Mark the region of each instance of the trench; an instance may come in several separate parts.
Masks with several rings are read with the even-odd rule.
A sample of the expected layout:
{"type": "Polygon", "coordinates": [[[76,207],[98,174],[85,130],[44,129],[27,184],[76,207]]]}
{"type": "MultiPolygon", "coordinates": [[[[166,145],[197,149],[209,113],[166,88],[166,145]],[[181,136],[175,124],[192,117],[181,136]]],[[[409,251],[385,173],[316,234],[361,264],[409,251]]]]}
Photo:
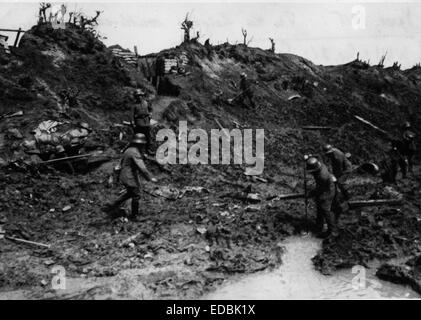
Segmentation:
{"type": "Polygon", "coordinates": [[[421,296],[408,287],[379,280],[375,275],[376,270],[375,263],[368,268],[356,267],[339,271],[329,276],[323,275],[314,268],[311,259],[321,247],[321,241],[310,236],[292,237],[282,243],[285,250],[283,257],[283,264],[275,270],[246,276],[232,281],[228,281],[211,293],[202,298],[207,299],[237,299],[241,300],[246,299],[254,300],[265,299],[269,300],[292,299],[420,299],[421,296]]]}

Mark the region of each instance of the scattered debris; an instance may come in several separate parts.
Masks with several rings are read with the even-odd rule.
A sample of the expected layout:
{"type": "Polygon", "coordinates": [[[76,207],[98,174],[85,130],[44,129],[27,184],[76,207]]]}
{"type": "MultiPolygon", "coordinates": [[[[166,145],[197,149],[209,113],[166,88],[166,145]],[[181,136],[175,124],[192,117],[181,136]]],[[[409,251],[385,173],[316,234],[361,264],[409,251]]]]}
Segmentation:
{"type": "Polygon", "coordinates": [[[398,205],[402,204],[402,200],[400,199],[377,199],[375,200],[357,200],[349,201],[348,203],[350,207],[351,208],[355,208],[373,206],[392,205],[398,205]]]}
{"type": "Polygon", "coordinates": [[[45,244],[37,242],[30,241],[23,239],[13,237],[9,236],[4,236],[4,238],[9,240],[24,243],[39,246],[41,247],[50,248],[50,245],[45,244]]]}
{"type": "Polygon", "coordinates": [[[19,111],[17,112],[11,112],[6,114],[0,115],[0,120],[10,118],[16,117],[23,116],[23,111],[19,111]]]}
{"type": "Polygon", "coordinates": [[[66,206],[62,208],[62,212],[66,212],[70,210],[72,207],[69,205],[66,206]]]}
{"type": "Polygon", "coordinates": [[[207,229],[203,227],[200,227],[196,229],[198,233],[202,234],[202,235],[206,233],[207,231],[207,229]]]}
{"type": "Polygon", "coordinates": [[[294,94],[288,97],[288,101],[290,101],[301,98],[302,97],[298,94],[294,94]]]}

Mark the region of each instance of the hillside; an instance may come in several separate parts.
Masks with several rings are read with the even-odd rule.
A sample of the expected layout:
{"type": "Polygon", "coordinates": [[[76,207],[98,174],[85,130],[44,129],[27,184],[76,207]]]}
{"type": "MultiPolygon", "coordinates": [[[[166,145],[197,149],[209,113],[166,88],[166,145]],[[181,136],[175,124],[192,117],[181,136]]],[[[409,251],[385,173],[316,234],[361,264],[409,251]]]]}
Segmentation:
{"type": "MultiPolygon", "coordinates": [[[[387,142],[381,135],[355,120],[354,115],[358,115],[396,136],[403,120],[411,121],[420,144],[421,67],[405,70],[369,66],[359,61],[337,66],[317,66],[304,58],[290,54],[277,54],[257,48],[227,44],[212,46],[190,43],[160,52],[155,56],[187,56],[186,73],[169,74],[162,78],[158,90],[136,68],[113,55],[112,51],[90,33],[74,27],[58,31],[41,24],[24,34],[19,46],[9,56],[0,51],[0,115],[21,110],[24,116],[0,120],[1,169],[0,174],[0,221],[8,234],[33,241],[54,244],[49,250],[7,241],[0,249],[0,287],[5,291],[20,288],[31,297],[50,297],[56,295],[39,283],[49,277],[49,261],[64,266],[71,279],[99,277],[105,279],[100,288],[89,292],[80,287],[68,297],[101,297],[111,295],[109,287],[117,288],[117,298],[126,284],[131,287],[126,296],[141,297],[197,297],[232,274],[254,272],[279,265],[282,255],[277,243],[289,235],[307,230],[303,200],[276,202],[264,200],[276,195],[302,191],[302,160],[304,153],[320,154],[322,145],[329,142],[352,154],[352,160],[355,165],[370,161],[378,163],[384,158],[387,142]],[[237,128],[265,129],[265,170],[260,177],[246,176],[244,165],[174,165],[162,168],[150,160],[146,163],[159,178],[158,187],[146,184],[142,198],[144,211],[141,222],[128,222],[124,219],[108,220],[100,210],[103,204],[116,196],[122,188],[112,180],[114,166],[118,161],[118,154],[131,138],[130,129],[121,123],[129,120],[133,89],[144,88],[151,98],[158,127],[178,129],[179,120],[187,120],[190,128],[219,129],[219,123],[228,129],[237,128]],[[75,123],[87,121],[93,130],[84,151],[100,151],[112,158],[95,169],[69,173],[58,167],[42,167],[35,171],[18,164],[29,163],[31,157],[23,151],[22,143],[39,123],[46,120],[75,123]],[[226,102],[238,94],[239,76],[243,71],[257,84],[253,85],[257,110],[246,109],[240,104],[226,102]],[[328,126],[331,130],[311,131],[301,130],[303,126],[328,126]],[[258,203],[245,199],[248,193],[258,193],[258,203]],[[143,289],[134,289],[141,282],[143,289]]],[[[343,218],[340,237],[334,242],[324,241],[324,250],[315,259],[316,266],[325,272],[378,258],[385,260],[402,254],[409,256],[420,254],[419,211],[420,207],[419,170],[417,166],[415,175],[392,186],[406,196],[402,208],[383,207],[366,209],[370,218],[360,220],[361,212],[351,211],[343,218]]],[[[356,198],[365,199],[382,191],[385,186],[377,176],[353,176],[352,192],[356,198]]]]}

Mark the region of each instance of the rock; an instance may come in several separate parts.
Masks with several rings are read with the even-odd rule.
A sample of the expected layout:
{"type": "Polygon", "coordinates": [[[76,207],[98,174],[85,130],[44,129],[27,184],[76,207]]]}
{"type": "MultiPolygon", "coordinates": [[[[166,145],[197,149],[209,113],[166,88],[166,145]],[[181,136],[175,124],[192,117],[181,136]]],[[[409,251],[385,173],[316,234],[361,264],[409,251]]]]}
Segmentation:
{"type": "Polygon", "coordinates": [[[22,139],[23,137],[23,136],[19,130],[15,128],[9,128],[8,131],[14,138],[18,139],[22,139]]]}
{"type": "Polygon", "coordinates": [[[70,207],[72,206],[68,205],[62,208],[63,213],[64,212],[66,212],[70,210],[72,208],[70,207]]]}
{"type": "Polygon", "coordinates": [[[153,257],[153,253],[152,253],[148,252],[150,253],[145,254],[144,259],[151,259],[152,261],[153,257]]]}
{"type": "Polygon", "coordinates": [[[203,227],[200,227],[196,229],[197,232],[203,235],[204,234],[207,232],[207,229],[203,227]]]}
{"type": "Polygon", "coordinates": [[[257,193],[250,193],[248,194],[247,195],[247,200],[249,200],[251,202],[260,202],[261,200],[260,195],[257,193]]]}
{"type": "Polygon", "coordinates": [[[44,261],[44,265],[49,266],[54,264],[55,262],[55,261],[51,259],[48,259],[44,261]]]}
{"type": "Polygon", "coordinates": [[[48,282],[44,279],[40,281],[40,284],[45,287],[46,286],[48,285],[48,282]]]}
{"type": "Polygon", "coordinates": [[[249,205],[245,207],[245,211],[250,212],[254,212],[259,211],[261,210],[261,206],[259,205],[249,205]]]}
{"type": "Polygon", "coordinates": [[[8,162],[1,157],[0,158],[0,168],[5,167],[8,165],[8,162]]]}
{"type": "Polygon", "coordinates": [[[205,248],[206,253],[207,252],[210,252],[210,246],[207,245],[205,248]]]}

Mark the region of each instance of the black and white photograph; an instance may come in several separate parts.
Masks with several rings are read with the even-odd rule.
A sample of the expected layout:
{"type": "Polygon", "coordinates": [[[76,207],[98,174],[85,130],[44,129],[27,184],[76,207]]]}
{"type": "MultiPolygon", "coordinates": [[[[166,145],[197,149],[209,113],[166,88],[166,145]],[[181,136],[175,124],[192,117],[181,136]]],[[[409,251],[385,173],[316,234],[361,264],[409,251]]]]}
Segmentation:
{"type": "Polygon", "coordinates": [[[49,2],[0,0],[0,300],[143,300],[154,302],[155,319],[177,319],[262,316],[264,301],[279,302],[287,300],[420,300],[421,288],[421,1],[274,0],[270,1],[176,1],[99,1],[49,2]]]}

